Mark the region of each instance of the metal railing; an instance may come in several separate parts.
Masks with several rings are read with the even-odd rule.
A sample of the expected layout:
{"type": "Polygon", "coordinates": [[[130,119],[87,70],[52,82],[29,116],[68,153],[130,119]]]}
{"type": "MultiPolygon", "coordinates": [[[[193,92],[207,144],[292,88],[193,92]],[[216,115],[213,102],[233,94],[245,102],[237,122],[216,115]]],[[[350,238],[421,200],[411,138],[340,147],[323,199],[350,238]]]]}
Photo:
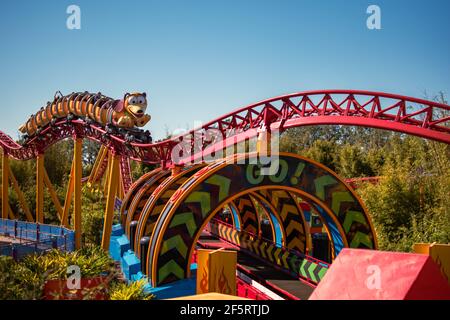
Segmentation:
{"type": "MultiPolygon", "coordinates": [[[[279,270],[314,286],[318,284],[330,265],[329,264],[318,259],[294,250],[283,247],[276,246],[274,242],[244,231],[236,231],[240,240],[244,235],[244,238],[248,238],[252,242],[263,246],[258,249],[260,250],[255,250],[254,245],[243,244],[241,240],[237,244],[240,248],[250,255],[263,260],[279,270]],[[263,254],[260,254],[267,244],[268,244],[279,249],[279,252],[270,257],[263,254]]],[[[229,229],[235,230],[233,226],[213,218],[209,223],[205,229],[211,233],[228,242],[235,243],[234,238],[230,239],[225,233],[225,239],[220,233],[220,226],[229,229]]],[[[270,254],[274,254],[274,251],[270,250],[270,254]]],[[[269,255],[268,250],[266,255],[269,255]]]]}
{"type": "Polygon", "coordinates": [[[12,256],[15,260],[19,260],[29,254],[46,252],[52,249],[57,249],[68,252],[75,249],[75,241],[74,231],[60,226],[42,224],[20,221],[16,220],[0,219],[0,255],[12,256]]]}
{"type": "MultiPolygon", "coordinates": [[[[239,233],[244,234],[246,234],[254,238],[254,239],[258,239],[281,249],[281,252],[289,252],[289,253],[298,257],[321,265],[328,268],[330,264],[318,259],[311,256],[305,254],[293,249],[289,249],[283,246],[281,246],[281,247],[271,240],[255,234],[244,230],[240,230],[239,233]]],[[[219,219],[215,218],[214,218],[212,219],[211,219],[210,223],[214,224],[221,224],[235,230],[234,226],[219,219]]],[[[212,230],[207,230],[210,231],[212,230]]]]}

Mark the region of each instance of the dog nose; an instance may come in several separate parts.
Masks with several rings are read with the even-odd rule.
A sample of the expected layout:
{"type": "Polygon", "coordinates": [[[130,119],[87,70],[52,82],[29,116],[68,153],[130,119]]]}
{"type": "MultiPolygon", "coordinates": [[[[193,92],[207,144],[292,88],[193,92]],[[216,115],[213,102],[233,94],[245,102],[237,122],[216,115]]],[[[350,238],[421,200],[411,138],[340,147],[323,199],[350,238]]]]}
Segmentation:
{"type": "Polygon", "coordinates": [[[142,114],[143,112],[143,110],[138,110],[137,112],[138,114],[142,114]]]}

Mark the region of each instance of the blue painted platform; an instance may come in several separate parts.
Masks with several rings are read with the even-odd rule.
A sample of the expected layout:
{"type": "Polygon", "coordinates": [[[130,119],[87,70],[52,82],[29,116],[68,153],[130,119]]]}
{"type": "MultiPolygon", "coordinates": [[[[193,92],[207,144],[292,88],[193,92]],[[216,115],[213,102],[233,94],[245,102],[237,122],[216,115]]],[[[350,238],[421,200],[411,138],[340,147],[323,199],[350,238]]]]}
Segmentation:
{"type": "MultiPolygon", "coordinates": [[[[141,264],[139,259],[131,249],[129,240],[125,234],[122,225],[117,224],[112,226],[109,254],[115,261],[119,262],[123,273],[128,282],[133,282],[143,279],[147,279],[146,275],[141,272],[141,264]]],[[[194,295],[196,292],[196,278],[197,264],[191,264],[191,278],[178,281],[165,285],[153,288],[148,281],[145,290],[147,293],[151,293],[155,295],[156,299],[167,299],[190,295],[194,295]]]]}

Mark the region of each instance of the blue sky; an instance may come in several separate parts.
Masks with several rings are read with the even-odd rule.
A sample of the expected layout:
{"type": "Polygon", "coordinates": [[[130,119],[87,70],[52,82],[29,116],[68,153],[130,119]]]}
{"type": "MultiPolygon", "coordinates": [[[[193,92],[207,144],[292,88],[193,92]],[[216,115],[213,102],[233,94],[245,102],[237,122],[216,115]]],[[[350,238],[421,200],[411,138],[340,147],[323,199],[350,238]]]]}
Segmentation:
{"type": "Polygon", "coordinates": [[[126,91],[147,91],[152,122],[147,127],[157,139],[163,137],[166,127],[170,130],[192,126],[196,120],[205,122],[239,107],[273,96],[305,90],[340,88],[374,90],[423,97],[425,90],[431,95],[441,91],[450,94],[450,1],[374,0],[328,0],[264,1],[260,0],[150,1],[113,1],[75,0],[19,1],[0,1],[0,85],[1,105],[0,130],[17,138],[17,128],[52,97],[58,89],[65,94],[75,91],[99,91],[114,98],[121,98],[126,91]],[[366,25],[366,9],[371,4],[379,5],[382,13],[382,30],[367,30],[366,25]],[[71,3],[81,7],[81,30],[66,29],[67,8],[71,3]]]}

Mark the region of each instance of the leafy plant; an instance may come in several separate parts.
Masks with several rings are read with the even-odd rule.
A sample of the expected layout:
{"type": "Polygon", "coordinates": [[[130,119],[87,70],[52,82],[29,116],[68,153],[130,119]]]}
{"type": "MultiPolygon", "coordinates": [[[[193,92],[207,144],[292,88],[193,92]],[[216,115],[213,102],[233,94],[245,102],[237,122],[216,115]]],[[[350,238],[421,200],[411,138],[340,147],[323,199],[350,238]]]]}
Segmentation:
{"type": "Polygon", "coordinates": [[[105,202],[101,194],[94,192],[88,188],[84,188],[83,192],[82,205],[83,218],[82,221],[82,228],[84,236],[85,243],[91,245],[100,245],[101,239],[101,234],[100,232],[103,228],[105,202]]]}
{"type": "Polygon", "coordinates": [[[31,300],[40,299],[42,290],[44,283],[44,279],[38,274],[32,272],[21,264],[16,262],[10,257],[0,256],[0,300],[31,300]]]}
{"type": "Polygon", "coordinates": [[[86,247],[80,250],[68,253],[62,252],[58,250],[53,250],[43,255],[30,255],[24,258],[23,265],[33,272],[39,274],[44,274],[47,280],[58,279],[67,279],[67,268],[70,266],[75,265],[80,268],[81,276],[87,278],[110,274],[114,269],[114,264],[112,260],[105,251],[98,247],[86,247]]]}
{"type": "Polygon", "coordinates": [[[145,292],[145,287],[146,283],[145,279],[141,279],[141,280],[133,282],[129,284],[123,283],[118,283],[111,288],[110,296],[110,300],[150,300],[154,298],[154,295],[145,292]]]}

